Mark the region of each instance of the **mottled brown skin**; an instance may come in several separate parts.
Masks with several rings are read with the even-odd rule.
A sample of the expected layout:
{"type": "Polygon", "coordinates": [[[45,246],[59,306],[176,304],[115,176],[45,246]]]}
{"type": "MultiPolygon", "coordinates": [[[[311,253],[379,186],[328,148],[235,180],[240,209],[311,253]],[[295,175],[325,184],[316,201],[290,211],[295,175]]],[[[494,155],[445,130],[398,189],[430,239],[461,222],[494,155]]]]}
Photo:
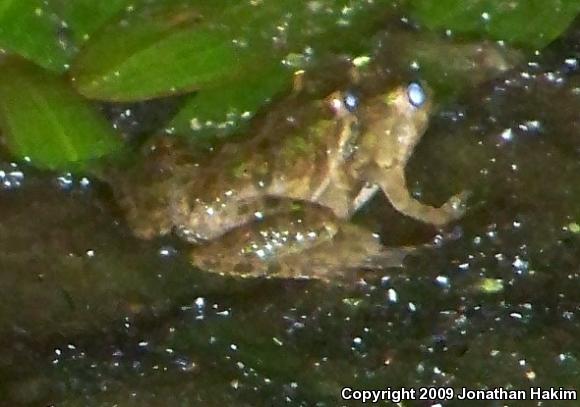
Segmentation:
{"type": "Polygon", "coordinates": [[[348,219],[378,191],[382,190],[394,207],[403,214],[438,227],[462,216],[461,195],[453,197],[439,209],[412,199],[406,186],[405,167],[413,151],[426,129],[432,106],[430,94],[426,90],[424,103],[413,105],[407,86],[401,86],[382,94],[361,96],[356,108],[348,110],[345,91],[334,92],[324,99],[303,103],[295,115],[276,110],[256,129],[253,137],[237,143],[228,143],[198,159],[194,152],[178,146],[169,138],[162,138],[150,149],[141,164],[114,180],[113,187],[130,225],[138,237],[149,238],[174,231],[184,239],[195,244],[191,261],[200,267],[225,274],[248,276],[309,277],[331,280],[342,270],[359,267],[379,256],[384,264],[399,263],[404,250],[384,249],[372,233],[348,223],[348,219]]]}

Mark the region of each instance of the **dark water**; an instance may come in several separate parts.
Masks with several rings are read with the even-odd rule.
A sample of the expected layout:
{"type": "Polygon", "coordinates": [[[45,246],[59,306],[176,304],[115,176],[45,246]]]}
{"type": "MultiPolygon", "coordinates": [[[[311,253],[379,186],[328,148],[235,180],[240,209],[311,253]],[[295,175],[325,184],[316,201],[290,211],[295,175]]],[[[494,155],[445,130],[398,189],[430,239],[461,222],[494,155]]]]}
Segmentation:
{"type": "MultiPolygon", "coordinates": [[[[5,185],[0,191],[0,322],[0,403],[7,405],[108,405],[137,406],[243,405],[338,405],[342,388],[375,389],[428,386],[478,389],[499,387],[517,389],[560,387],[580,389],[580,273],[580,64],[579,25],[575,24],[566,37],[513,71],[477,87],[441,107],[411,161],[408,174],[413,191],[424,201],[439,204],[456,191],[467,189],[472,192],[467,215],[443,238],[437,238],[436,231],[396,215],[380,197],[357,216],[357,221],[381,230],[385,242],[391,245],[440,240],[439,248],[422,251],[408,259],[404,268],[386,270],[353,287],[337,287],[315,282],[229,279],[196,271],[186,264],[176,240],[142,242],[130,236],[104,187],[75,176],[60,178],[3,163],[0,176],[5,185]]],[[[537,400],[520,402],[479,402],[483,405],[541,405],[537,400]]],[[[411,401],[403,405],[435,405],[436,401],[411,401]]],[[[548,401],[542,405],[574,405],[561,401],[548,401]]],[[[463,405],[458,401],[440,400],[441,405],[463,405]]]]}

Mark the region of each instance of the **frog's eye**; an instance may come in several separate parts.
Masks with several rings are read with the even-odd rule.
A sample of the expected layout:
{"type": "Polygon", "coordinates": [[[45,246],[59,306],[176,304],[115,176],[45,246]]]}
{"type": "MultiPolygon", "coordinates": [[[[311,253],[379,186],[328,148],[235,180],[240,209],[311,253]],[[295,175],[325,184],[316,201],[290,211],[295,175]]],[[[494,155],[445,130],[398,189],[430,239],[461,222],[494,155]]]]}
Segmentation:
{"type": "Polygon", "coordinates": [[[346,92],[343,101],[344,105],[349,112],[354,112],[357,108],[359,104],[359,99],[354,93],[350,92],[346,92]]]}
{"type": "Polygon", "coordinates": [[[414,107],[418,108],[422,107],[426,100],[426,94],[423,88],[418,82],[413,82],[408,85],[407,90],[407,96],[409,101],[414,107]]]}

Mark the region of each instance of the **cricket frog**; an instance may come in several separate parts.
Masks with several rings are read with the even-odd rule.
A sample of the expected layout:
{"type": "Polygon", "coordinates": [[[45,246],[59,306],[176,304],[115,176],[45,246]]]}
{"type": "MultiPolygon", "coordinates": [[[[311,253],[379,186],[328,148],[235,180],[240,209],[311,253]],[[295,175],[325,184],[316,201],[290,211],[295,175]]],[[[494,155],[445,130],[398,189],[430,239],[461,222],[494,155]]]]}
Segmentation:
{"type": "Polygon", "coordinates": [[[316,278],[329,281],[339,278],[347,270],[364,266],[378,257],[381,264],[399,263],[407,250],[383,247],[375,234],[349,222],[352,215],[380,190],[399,213],[440,228],[464,213],[463,194],[454,195],[441,208],[420,203],[410,195],[405,178],[405,167],[426,129],[433,106],[431,90],[423,83],[412,82],[388,87],[384,90],[360,91],[346,86],[328,93],[323,97],[303,101],[291,94],[283,108],[274,108],[250,129],[252,136],[237,142],[226,142],[210,151],[200,152],[182,145],[178,137],[163,136],[148,146],[138,165],[117,174],[111,183],[129,224],[136,235],[145,239],[174,232],[192,245],[191,262],[203,269],[229,275],[298,278],[316,278]]]}

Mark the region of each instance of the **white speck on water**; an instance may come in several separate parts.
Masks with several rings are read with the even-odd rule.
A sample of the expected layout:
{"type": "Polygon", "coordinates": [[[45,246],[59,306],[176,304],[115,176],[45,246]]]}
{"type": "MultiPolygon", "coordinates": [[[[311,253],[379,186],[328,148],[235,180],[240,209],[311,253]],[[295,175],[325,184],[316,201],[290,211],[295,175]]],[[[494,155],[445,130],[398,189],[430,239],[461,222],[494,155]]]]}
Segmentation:
{"type": "Polygon", "coordinates": [[[85,177],[82,177],[80,181],[80,186],[84,188],[85,188],[91,185],[89,184],[91,183],[89,179],[85,177]]]}
{"type": "Polygon", "coordinates": [[[449,287],[450,283],[449,282],[449,277],[440,275],[436,277],[435,281],[436,281],[438,285],[445,287],[449,287]]]}
{"type": "Polygon", "coordinates": [[[570,311],[565,311],[562,313],[562,317],[567,320],[573,320],[574,318],[574,313],[570,311]]]}
{"type": "Polygon", "coordinates": [[[533,132],[537,132],[541,130],[542,128],[541,122],[537,120],[529,120],[518,126],[523,130],[533,132]]]}
{"type": "Polygon", "coordinates": [[[195,306],[198,308],[204,308],[206,303],[204,298],[202,297],[197,297],[194,302],[195,306]]]}
{"type": "Polygon", "coordinates": [[[577,69],[579,64],[578,59],[576,58],[566,58],[564,62],[567,67],[571,69],[577,69]]]}
{"type": "Polygon", "coordinates": [[[67,173],[57,178],[57,182],[60,188],[67,189],[71,188],[73,185],[73,178],[71,173],[67,173]]]}
{"type": "Polygon", "coordinates": [[[393,288],[389,288],[387,294],[388,300],[393,303],[399,302],[398,301],[398,293],[393,288]]]}
{"type": "Polygon", "coordinates": [[[526,271],[529,265],[529,263],[528,262],[523,260],[518,256],[516,256],[514,261],[512,262],[512,266],[518,270],[519,271],[526,271]]]}
{"type": "Polygon", "coordinates": [[[511,128],[507,128],[509,129],[505,129],[501,134],[501,138],[506,141],[510,141],[513,140],[514,134],[511,128]]]}
{"type": "Polygon", "coordinates": [[[383,276],[381,279],[381,286],[386,287],[389,282],[391,278],[390,276],[383,276]]]}
{"type": "Polygon", "coordinates": [[[544,74],[544,77],[550,82],[554,83],[558,83],[562,82],[562,78],[554,72],[548,72],[544,74]]]}

